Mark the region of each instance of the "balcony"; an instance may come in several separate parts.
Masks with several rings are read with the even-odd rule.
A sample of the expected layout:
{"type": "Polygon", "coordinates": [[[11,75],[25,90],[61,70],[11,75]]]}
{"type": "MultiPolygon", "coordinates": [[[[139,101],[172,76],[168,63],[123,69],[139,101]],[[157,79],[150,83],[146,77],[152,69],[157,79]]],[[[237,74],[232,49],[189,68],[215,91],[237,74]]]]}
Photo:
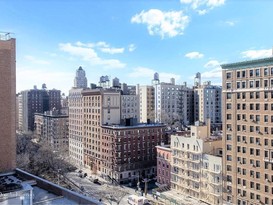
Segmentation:
{"type": "Polygon", "coordinates": [[[210,194],[215,195],[213,196],[220,197],[221,196],[220,192],[210,192],[210,194]]]}

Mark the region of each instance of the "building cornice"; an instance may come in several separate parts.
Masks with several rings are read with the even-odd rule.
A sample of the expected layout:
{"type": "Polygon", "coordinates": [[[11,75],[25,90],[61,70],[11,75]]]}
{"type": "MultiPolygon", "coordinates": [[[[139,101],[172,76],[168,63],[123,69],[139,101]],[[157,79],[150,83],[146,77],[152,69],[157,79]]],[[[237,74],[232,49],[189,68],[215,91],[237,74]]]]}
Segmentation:
{"type": "Polygon", "coordinates": [[[273,66],[273,57],[268,57],[270,58],[266,58],[253,60],[239,62],[227,64],[223,64],[221,65],[222,69],[231,70],[239,69],[243,69],[257,67],[269,66],[269,65],[273,66]]]}

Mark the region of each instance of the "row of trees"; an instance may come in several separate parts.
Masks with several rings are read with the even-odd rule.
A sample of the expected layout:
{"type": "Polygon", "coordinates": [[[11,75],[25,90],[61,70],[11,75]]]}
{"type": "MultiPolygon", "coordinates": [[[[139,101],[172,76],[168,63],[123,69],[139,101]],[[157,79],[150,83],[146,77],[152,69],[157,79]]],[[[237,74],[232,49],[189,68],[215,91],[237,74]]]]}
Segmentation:
{"type": "Polygon", "coordinates": [[[77,169],[69,163],[68,154],[68,150],[60,150],[56,151],[48,144],[44,141],[37,143],[32,135],[17,134],[17,167],[28,172],[33,174],[50,180],[55,182],[59,178],[59,174],[63,175],[63,174],[77,169]]]}

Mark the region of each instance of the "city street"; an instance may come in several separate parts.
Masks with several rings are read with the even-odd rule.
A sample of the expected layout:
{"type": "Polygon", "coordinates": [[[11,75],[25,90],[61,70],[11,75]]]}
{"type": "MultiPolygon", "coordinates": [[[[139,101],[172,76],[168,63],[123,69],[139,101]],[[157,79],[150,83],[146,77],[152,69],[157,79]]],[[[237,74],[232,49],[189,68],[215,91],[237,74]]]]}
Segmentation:
{"type": "MultiPolygon", "coordinates": [[[[124,204],[128,204],[127,201],[128,196],[132,194],[136,194],[135,189],[119,185],[114,185],[109,182],[108,182],[100,177],[94,175],[81,178],[78,172],[71,172],[67,174],[66,173],[66,177],[74,183],[80,188],[82,193],[86,195],[97,199],[101,199],[104,204],[109,205],[114,205],[118,204],[122,205],[124,204]],[[98,179],[99,184],[94,183],[93,181],[94,179],[98,179]]],[[[152,201],[152,196],[148,193],[147,198],[152,201]]]]}

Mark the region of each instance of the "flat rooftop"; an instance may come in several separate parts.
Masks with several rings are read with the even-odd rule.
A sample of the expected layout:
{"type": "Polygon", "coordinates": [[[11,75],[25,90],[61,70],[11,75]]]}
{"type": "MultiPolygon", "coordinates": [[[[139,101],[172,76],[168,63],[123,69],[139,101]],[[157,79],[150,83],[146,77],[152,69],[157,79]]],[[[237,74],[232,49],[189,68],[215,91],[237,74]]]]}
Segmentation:
{"type": "Polygon", "coordinates": [[[162,201],[166,203],[171,202],[175,205],[182,205],[180,204],[187,205],[208,205],[207,203],[203,202],[200,201],[192,197],[181,194],[174,190],[170,191],[168,191],[160,193],[160,201],[162,201]]]}
{"type": "Polygon", "coordinates": [[[165,125],[160,123],[154,123],[148,124],[144,123],[142,124],[138,124],[129,126],[121,125],[106,125],[106,124],[101,126],[102,128],[117,129],[129,129],[144,128],[161,127],[165,127],[165,125]]]}
{"type": "Polygon", "coordinates": [[[48,205],[73,205],[86,204],[91,205],[98,204],[102,204],[102,203],[94,199],[77,193],[64,188],[60,186],[19,169],[14,170],[16,171],[5,173],[0,173],[0,204],[22,204],[24,199],[24,204],[30,204],[27,202],[31,201],[30,205],[31,204],[48,205]]]}

